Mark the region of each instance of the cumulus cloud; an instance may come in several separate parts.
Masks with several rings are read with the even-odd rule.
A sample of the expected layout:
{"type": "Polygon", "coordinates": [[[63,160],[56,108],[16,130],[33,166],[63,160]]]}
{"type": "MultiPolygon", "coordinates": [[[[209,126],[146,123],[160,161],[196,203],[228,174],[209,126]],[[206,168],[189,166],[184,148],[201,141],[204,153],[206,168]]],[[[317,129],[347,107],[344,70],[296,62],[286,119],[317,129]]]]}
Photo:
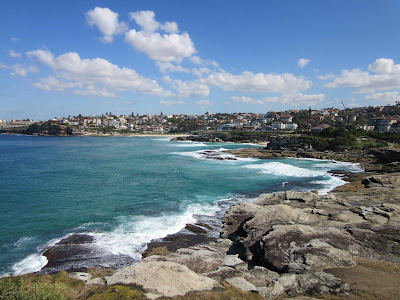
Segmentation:
{"type": "Polygon", "coordinates": [[[183,58],[190,57],[196,52],[194,44],[187,33],[178,34],[178,25],[174,22],[167,22],[161,25],[155,19],[155,15],[153,11],[140,11],[138,12],[130,13],[130,17],[143,29],[139,31],[132,29],[125,34],[125,39],[133,48],[146,54],[151,58],[157,61],[166,61],[181,62],[183,58]],[[159,28],[168,33],[162,34],[155,31],[159,28]]]}
{"type": "Polygon", "coordinates": [[[375,99],[383,102],[386,104],[395,104],[396,102],[400,102],[400,96],[397,91],[395,92],[376,93],[368,95],[367,94],[366,98],[371,99],[375,99]]]}
{"type": "Polygon", "coordinates": [[[193,74],[199,77],[201,77],[204,75],[202,74],[207,74],[211,73],[211,70],[207,67],[203,67],[199,68],[196,68],[192,69],[193,74]]]}
{"type": "MultiPolygon", "coordinates": [[[[52,68],[54,73],[50,78],[43,79],[34,86],[43,89],[61,91],[58,87],[61,83],[62,90],[66,88],[83,87],[78,91],[72,91],[82,94],[84,89],[88,95],[95,95],[92,89],[102,90],[107,89],[115,92],[120,91],[128,91],[139,92],[159,96],[173,96],[171,92],[167,91],[160,87],[156,81],[139,75],[135,70],[128,68],[121,68],[102,58],[88,59],[81,59],[78,53],[72,52],[66,53],[56,57],[49,51],[43,50],[27,51],[27,56],[31,59],[39,62],[52,68]],[[55,78],[59,82],[53,82],[55,78]]],[[[113,92],[107,92],[110,96],[113,92]]]]}
{"type": "Polygon", "coordinates": [[[77,95],[91,96],[96,97],[111,98],[115,98],[116,96],[115,94],[109,91],[105,90],[100,90],[94,87],[87,87],[83,90],[75,90],[73,93],[77,95]]]}
{"type": "Polygon", "coordinates": [[[156,33],[148,34],[142,31],[137,32],[137,31],[133,29],[126,33],[125,38],[130,45],[137,50],[143,52],[153,59],[160,61],[170,61],[181,62],[184,57],[189,57],[196,52],[194,45],[187,33],[180,34],[164,34],[156,33]]]}
{"type": "Polygon", "coordinates": [[[394,63],[393,59],[381,58],[375,61],[374,63],[369,65],[368,70],[370,71],[363,71],[359,69],[343,70],[340,76],[333,76],[333,81],[325,85],[327,87],[334,88],[341,87],[358,90],[360,92],[368,92],[372,93],[376,90],[386,90],[400,88],[400,65],[394,63]]]}
{"type": "Polygon", "coordinates": [[[300,68],[304,68],[310,61],[310,59],[309,59],[302,58],[298,60],[298,64],[300,68]]]}
{"type": "Polygon", "coordinates": [[[152,11],[140,11],[136,12],[132,12],[129,14],[130,20],[134,20],[138,25],[142,27],[143,31],[151,33],[158,29],[160,25],[155,19],[155,13],[152,11]]]}
{"type": "Polygon", "coordinates": [[[227,72],[224,71],[211,74],[207,77],[199,80],[204,83],[207,84],[220,87],[225,90],[231,91],[248,92],[266,92],[287,93],[291,93],[302,90],[307,89],[311,86],[311,81],[306,80],[302,77],[297,77],[292,74],[287,73],[283,74],[265,74],[261,73],[255,74],[251,72],[244,72],[238,75],[231,74],[227,72]]]}
{"type": "Polygon", "coordinates": [[[178,33],[179,31],[178,26],[176,22],[165,22],[164,24],[160,25],[160,28],[164,30],[165,32],[172,33],[178,33]]]}
{"type": "Polygon", "coordinates": [[[13,65],[0,65],[0,69],[6,69],[10,70],[10,74],[13,76],[27,77],[28,73],[38,72],[38,71],[36,67],[32,65],[28,66],[21,64],[15,64],[13,65]]]}
{"type": "Polygon", "coordinates": [[[233,102],[243,103],[256,104],[265,105],[267,102],[275,102],[279,101],[279,97],[271,97],[271,99],[272,100],[268,101],[264,98],[262,99],[256,99],[248,97],[242,96],[233,96],[229,98],[235,101],[233,102]]]}
{"type": "Polygon", "coordinates": [[[86,14],[86,19],[90,27],[96,26],[103,35],[103,41],[107,43],[113,41],[113,35],[123,33],[128,30],[128,26],[123,22],[118,22],[118,13],[112,11],[108,8],[95,7],[93,10],[89,10],[86,14]]]}
{"type": "Polygon", "coordinates": [[[286,94],[279,97],[278,96],[272,97],[266,97],[259,99],[255,99],[250,97],[240,96],[233,96],[229,98],[235,101],[233,102],[243,103],[265,105],[272,103],[278,103],[289,104],[295,106],[313,105],[321,101],[325,98],[325,94],[318,94],[310,95],[299,93],[295,93],[293,94],[286,94]]]}
{"type": "Polygon", "coordinates": [[[170,62],[166,61],[167,62],[161,61],[157,61],[156,63],[162,73],[173,72],[178,72],[189,73],[190,71],[189,69],[185,68],[180,65],[176,65],[170,62]]]}
{"type": "Polygon", "coordinates": [[[16,58],[21,58],[22,56],[22,54],[17,52],[13,50],[9,50],[9,57],[16,58]]]}
{"type": "Polygon", "coordinates": [[[176,90],[179,98],[205,97],[209,95],[210,91],[208,86],[198,80],[194,81],[190,81],[174,80],[169,77],[170,76],[166,76],[164,77],[163,78],[164,82],[168,83],[172,88],[176,90]]]}
{"type": "Polygon", "coordinates": [[[196,105],[207,106],[211,105],[211,102],[208,100],[199,100],[194,103],[198,104],[196,105]]]}
{"type": "Polygon", "coordinates": [[[34,86],[40,89],[48,91],[63,91],[67,89],[79,86],[77,83],[67,82],[59,80],[52,76],[50,76],[46,78],[40,78],[40,81],[33,84],[33,86],[34,86]]]}
{"type": "Polygon", "coordinates": [[[170,106],[180,104],[184,104],[184,101],[180,100],[161,100],[160,103],[161,104],[165,106],[170,106]]]}

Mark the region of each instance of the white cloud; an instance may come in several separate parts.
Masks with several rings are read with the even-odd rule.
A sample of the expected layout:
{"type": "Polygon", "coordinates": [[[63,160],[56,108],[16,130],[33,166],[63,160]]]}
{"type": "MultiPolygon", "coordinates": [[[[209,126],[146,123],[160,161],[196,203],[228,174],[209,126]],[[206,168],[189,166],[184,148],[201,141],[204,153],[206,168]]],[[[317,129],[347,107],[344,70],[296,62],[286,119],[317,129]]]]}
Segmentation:
{"type": "Polygon", "coordinates": [[[310,61],[310,59],[309,59],[302,58],[298,60],[298,64],[300,68],[304,68],[310,61]]]}
{"type": "MultiPolygon", "coordinates": [[[[259,100],[248,97],[242,96],[233,96],[229,98],[233,100],[236,102],[241,103],[245,103],[258,104],[265,105],[266,103],[267,102],[263,99],[261,99],[259,100]]],[[[274,97],[272,98],[276,98],[276,103],[279,99],[279,97],[274,97]]]]}
{"type": "Polygon", "coordinates": [[[382,74],[400,74],[400,65],[398,64],[396,65],[392,59],[380,58],[381,59],[377,59],[374,63],[369,65],[368,69],[373,72],[375,73],[382,74]]]}
{"type": "MultiPolygon", "coordinates": [[[[135,70],[128,68],[121,68],[102,58],[88,59],[81,59],[78,53],[72,52],[66,53],[55,58],[51,52],[42,50],[26,52],[28,57],[41,63],[49,66],[53,69],[54,73],[52,77],[66,84],[74,84],[72,87],[80,86],[86,90],[88,94],[95,94],[90,89],[95,86],[99,90],[110,89],[114,92],[123,91],[128,91],[139,92],[159,96],[172,96],[172,92],[166,91],[160,87],[156,81],[139,75],[135,70]]],[[[40,82],[34,86],[41,88],[40,82]]],[[[54,90],[59,91],[56,87],[54,90]]]]}
{"type": "Polygon", "coordinates": [[[208,59],[202,59],[201,57],[197,56],[193,56],[188,59],[192,62],[192,63],[198,65],[209,66],[217,68],[219,67],[219,65],[216,61],[208,59]]]}
{"type": "Polygon", "coordinates": [[[189,73],[190,71],[190,70],[179,65],[176,65],[170,62],[166,61],[167,62],[161,61],[156,61],[156,63],[162,73],[173,72],[178,72],[189,73]]]}
{"type": "Polygon", "coordinates": [[[295,106],[315,105],[317,103],[322,102],[325,97],[325,94],[308,94],[296,93],[294,94],[287,94],[282,96],[280,100],[281,103],[286,103],[295,106]]]}
{"type": "Polygon", "coordinates": [[[190,81],[174,80],[169,77],[170,76],[166,76],[164,77],[163,78],[164,82],[168,83],[170,86],[178,92],[178,97],[181,98],[202,97],[206,97],[209,95],[210,91],[208,86],[198,80],[194,81],[190,81]]]}
{"type": "Polygon", "coordinates": [[[285,94],[279,97],[278,96],[272,97],[265,97],[260,99],[256,99],[248,97],[242,96],[233,96],[229,98],[239,103],[245,103],[262,105],[266,105],[272,103],[276,103],[289,104],[295,106],[313,105],[323,100],[325,96],[324,94],[307,95],[300,93],[295,93],[293,94],[285,94]]]}
{"type": "Polygon", "coordinates": [[[180,34],[164,34],[156,33],[148,34],[142,31],[137,32],[137,31],[133,29],[126,33],[125,38],[130,45],[139,51],[143,52],[153,59],[159,61],[171,61],[180,62],[183,58],[192,56],[196,51],[193,43],[187,33],[180,34]]]}
{"type": "Polygon", "coordinates": [[[13,50],[9,50],[9,57],[16,58],[21,58],[22,56],[22,54],[17,52],[13,50]]]}
{"type": "Polygon", "coordinates": [[[161,26],[161,29],[171,34],[160,34],[159,32],[155,32],[161,25],[154,19],[155,15],[153,11],[138,11],[140,12],[131,13],[130,16],[136,23],[142,27],[142,30],[138,31],[132,29],[125,34],[125,39],[133,48],[146,54],[151,58],[157,61],[168,61],[181,62],[183,58],[190,57],[196,52],[195,47],[188,33],[177,34],[178,30],[176,22],[167,22],[161,26]]]}
{"type": "Polygon", "coordinates": [[[336,76],[332,74],[328,74],[324,75],[321,75],[317,77],[321,80],[325,80],[334,79],[336,76]]]}
{"type": "Polygon", "coordinates": [[[160,103],[161,104],[165,106],[170,106],[180,104],[184,104],[184,101],[180,100],[161,100],[160,103]]]}
{"type": "Polygon", "coordinates": [[[192,69],[193,74],[199,77],[201,77],[204,75],[202,74],[207,74],[211,73],[211,70],[207,67],[202,67],[200,68],[199,68],[195,69],[197,68],[192,69]]]}
{"type": "Polygon", "coordinates": [[[139,26],[141,26],[144,32],[152,33],[158,29],[160,25],[155,19],[155,13],[152,11],[147,11],[149,10],[145,11],[132,12],[129,14],[130,20],[134,20],[139,26]]]}
{"type": "Polygon", "coordinates": [[[51,66],[52,66],[54,62],[54,58],[53,54],[49,51],[48,50],[44,50],[38,49],[38,50],[26,52],[26,54],[29,58],[37,60],[39,63],[44,64],[51,66]]]}
{"type": "Polygon", "coordinates": [[[21,40],[20,38],[16,37],[12,37],[11,36],[10,41],[15,42],[17,42],[21,40]]]}
{"type": "Polygon", "coordinates": [[[198,56],[193,56],[188,59],[194,64],[202,64],[202,59],[198,56]]]}
{"type": "Polygon", "coordinates": [[[96,26],[103,35],[103,42],[112,42],[113,38],[113,35],[122,33],[127,31],[128,29],[127,25],[123,22],[118,22],[118,13],[112,11],[108,8],[95,7],[93,10],[89,10],[86,14],[86,19],[88,23],[91,27],[96,26]]]}
{"type": "Polygon", "coordinates": [[[369,95],[367,95],[366,98],[371,99],[375,99],[383,102],[386,104],[395,104],[395,103],[400,101],[400,96],[397,91],[395,92],[376,93],[369,95]]]}
{"type": "Polygon", "coordinates": [[[115,94],[106,90],[101,90],[97,89],[94,87],[86,87],[86,89],[84,90],[76,90],[72,93],[79,95],[90,96],[108,98],[115,98],[116,96],[115,94]]]}
{"type": "Polygon", "coordinates": [[[306,80],[302,77],[297,77],[292,74],[284,73],[286,74],[265,74],[261,73],[255,74],[251,72],[244,72],[239,75],[234,75],[224,71],[220,72],[214,73],[205,78],[199,80],[210,85],[218,86],[225,90],[231,91],[250,92],[268,92],[287,93],[291,93],[310,88],[311,84],[311,81],[306,80]]]}
{"type": "Polygon", "coordinates": [[[178,26],[176,22],[165,22],[164,24],[160,25],[161,29],[162,29],[166,32],[171,33],[178,33],[179,31],[178,26]]]}
{"type": "Polygon", "coordinates": [[[198,104],[196,105],[207,106],[211,105],[211,102],[208,100],[199,100],[194,103],[198,104]]]}
{"type": "Polygon", "coordinates": [[[75,83],[58,80],[58,79],[52,76],[50,76],[46,78],[40,78],[40,81],[33,84],[33,86],[37,87],[37,88],[48,91],[63,91],[70,88],[77,87],[77,84],[75,83]]]}
{"type": "Polygon", "coordinates": [[[10,74],[13,76],[18,76],[25,77],[29,74],[28,73],[38,72],[37,68],[36,67],[32,65],[28,66],[21,64],[15,64],[13,65],[0,65],[0,69],[6,69],[10,70],[10,74]]]}
{"type": "Polygon", "coordinates": [[[359,70],[361,69],[343,70],[341,75],[333,77],[333,81],[325,85],[327,87],[334,88],[341,87],[358,90],[361,92],[367,92],[371,93],[377,90],[386,90],[400,88],[400,65],[395,63],[392,59],[381,58],[376,60],[373,64],[370,64],[368,68],[370,72],[359,70]],[[376,74],[369,73],[371,72],[376,74]]]}

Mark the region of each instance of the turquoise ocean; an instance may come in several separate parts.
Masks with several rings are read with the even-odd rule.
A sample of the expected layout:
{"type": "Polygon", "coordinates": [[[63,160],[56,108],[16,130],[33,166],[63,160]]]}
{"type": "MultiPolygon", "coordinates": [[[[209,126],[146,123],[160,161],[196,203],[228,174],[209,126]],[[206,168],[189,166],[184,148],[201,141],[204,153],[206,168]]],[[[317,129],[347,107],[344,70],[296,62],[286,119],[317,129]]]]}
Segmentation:
{"type": "Polygon", "coordinates": [[[42,253],[63,238],[73,233],[84,233],[94,236],[94,244],[105,251],[130,257],[138,261],[148,242],[183,230],[187,223],[205,222],[214,228],[214,235],[218,236],[221,216],[228,207],[239,201],[253,201],[262,193],[294,189],[303,191],[318,190],[323,194],[344,183],[342,179],[333,176],[327,171],[338,169],[358,172],[362,170],[358,165],[340,162],[289,158],[262,160],[250,158],[233,160],[209,160],[204,151],[213,150],[220,158],[233,158],[223,150],[256,147],[252,144],[173,142],[167,137],[52,137],[0,135],[0,274],[20,274],[38,271],[48,262],[42,253]]]}

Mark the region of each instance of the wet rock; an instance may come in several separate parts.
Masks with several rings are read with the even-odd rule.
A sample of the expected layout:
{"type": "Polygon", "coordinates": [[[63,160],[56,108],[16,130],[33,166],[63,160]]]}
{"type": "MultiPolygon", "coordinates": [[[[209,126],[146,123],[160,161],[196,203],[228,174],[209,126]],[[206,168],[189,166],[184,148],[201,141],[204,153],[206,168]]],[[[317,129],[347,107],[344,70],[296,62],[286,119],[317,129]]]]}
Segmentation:
{"type": "Polygon", "coordinates": [[[87,268],[95,266],[100,267],[104,267],[117,268],[125,266],[133,262],[133,258],[122,255],[115,255],[98,247],[92,243],[93,241],[93,237],[85,234],[73,234],[68,237],[63,239],[52,247],[44,251],[43,255],[47,258],[48,262],[45,267],[40,271],[43,273],[47,273],[56,272],[61,270],[74,271],[83,271],[87,268]]]}
{"type": "Polygon", "coordinates": [[[198,226],[191,224],[186,224],[185,229],[186,229],[194,233],[199,234],[206,234],[207,232],[208,231],[198,226]]]}

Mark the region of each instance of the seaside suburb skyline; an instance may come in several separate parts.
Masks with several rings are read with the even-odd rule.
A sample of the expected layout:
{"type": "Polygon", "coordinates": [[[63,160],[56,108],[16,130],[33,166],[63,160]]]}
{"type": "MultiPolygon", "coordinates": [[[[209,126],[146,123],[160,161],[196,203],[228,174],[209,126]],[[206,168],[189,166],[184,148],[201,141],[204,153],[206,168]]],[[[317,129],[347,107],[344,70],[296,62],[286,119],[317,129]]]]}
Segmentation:
{"type": "Polygon", "coordinates": [[[35,120],[81,114],[101,114],[107,112],[118,114],[152,114],[165,113],[201,114],[205,112],[261,112],[330,107],[342,107],[341,101],[348,107],[393,104],[400,99],[400,2],[395,0],[365,1],[234,1],[77,1],[17,1],[4,1],[0,6],[1,39],[0,64],[0,119],[17,119],[30,118],[35,120]]]}

